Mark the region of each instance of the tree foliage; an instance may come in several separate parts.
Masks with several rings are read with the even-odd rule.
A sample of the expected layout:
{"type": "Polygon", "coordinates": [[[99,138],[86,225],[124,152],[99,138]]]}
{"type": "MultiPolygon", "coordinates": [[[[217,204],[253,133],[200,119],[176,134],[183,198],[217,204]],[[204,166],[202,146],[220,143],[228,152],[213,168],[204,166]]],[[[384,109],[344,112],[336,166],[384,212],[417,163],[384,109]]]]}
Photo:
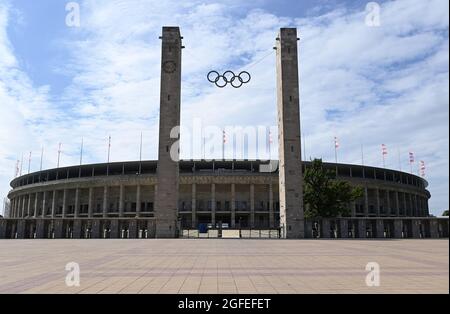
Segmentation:
{"type": "Polygon", "coordinates": [[[348,216],[352,213],[349,204],[353,201],[363,196],[363,190],[359,187],[353,187],[347,182],[336,180],[336,173],[332,170],[325,169],[321,159],[313,159],[311,166],[306,169],[304,177],[304,202],[308,205],[304,215],[308,218],[311,217],[329,217],[348,216]]]}
{"type": "Polygon", "coordinates": [[[443,216],[449,216],[449,210],[445,210],[442,215],[443,216]]]}

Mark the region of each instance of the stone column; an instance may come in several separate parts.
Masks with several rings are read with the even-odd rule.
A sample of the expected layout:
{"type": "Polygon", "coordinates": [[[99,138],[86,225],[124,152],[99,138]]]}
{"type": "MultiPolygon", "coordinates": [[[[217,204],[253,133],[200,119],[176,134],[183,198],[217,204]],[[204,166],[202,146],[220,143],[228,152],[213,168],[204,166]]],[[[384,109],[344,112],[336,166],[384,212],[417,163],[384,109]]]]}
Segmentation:
{"type": "Polygon", "coordinates": [[[376,214],[379,218],[380,214],[380,196],[379,189],[377,188],[375,189],[376,197],[376,214]]]}
{"type": "Polygon", "coordinates": [[[339,221],[340,235],[341,238],[348,238],[348,220],[346,219],[341,218],[339,221]]]}
{"type": "MultiPolygon", "coordinates": [[[[79,217],[80,201],[80,189],[78,188],[76,188],[75,193],[74,211],[74,218],[78,218],[79,217]]],[[[81,224],[80,227],[81,229],[81,224]]],[[[81,237],[81,234],[80,235],[81,237]]]]}
{"type": "Polygon", "coordinates": [[[108,186],[104,186],[103,195],[103,204],[102,209],[103,217],[105,218],[107,217],[108,207],[108,186]]]}
{"type": "Polygon", "coordinates": [[[66,217],[67,209],[67,195],[68,191],[69,190],[65,189],[63,191],[63,196],[62,213],[62,218],[65,218],[66,217]]]}
{"type": "Polygon", "coordinates": [[[387,200],[387,207],[386,214],[390,216],[392,212],[390,198],[390,192],[389,190],[385,190],[385,194],[387,197],[386,202],[387,200]]]}
{"type": "Polygon", "coordinates": [[[193,183],[191,187],[192,191],[191,190],[192,194],[191,206],[192,214],[192,228],[196,229],[197,228],[197,224],[196,205],[196,183],[193,183]]]}
{"type": "Polygon", "coordinates": [[[47,191],[43,191],[42,194],[43,192],[42,199],[42,214],[41,212],[42,218],[45,218],[46,214],[47,198],[46,200],[47,196],[47,191]]]}
{"type": "Polygon", "coordinates": [[[274,200],[273,195],[273,188],[272,183],[269,183],[269,224],[270,228],[275,228],[274,213],[274,208],[273,204],[274,200]]]}
{"type": "Polygon", "coordinates": [[[141,206],[141,186],[139,183],[136,187],[136,217],[138,217],[140,216],[141,206]]]}
{"type": "Polygon", "coordinates": [[[366,230],[366,220],[364,219],[359,219],[358,221],[357,219],[358,233],[358,238],[365,238],[367,237],[366,230]]]}
{"type": "Polygon", "coordinates": [[[211,185],[211,222],[214,229],[216,226],[216,212],[215,189],[215,185],[213,182],[211,185]]]}
{"type": "Polygon", "coordinates": [[[54,218],[55,218],[56,205],[57,191],[58,190],[53,190],[52,200],[51,207],[51,217],[54,218]]]}
{"type": "Polygon", "coordinates": [[[406,193],[404,192],[402,192],[403,196],[403,204],[404,216],[407,216],[407,208],[408,208],[406,200],[406,193]]]}
{"type": "Polygon", "coordinates": [[[420,221],[417,219],[413,219],[412,222],[412,238],[416,239],[420,238],[420,221]]]}
{"type": "Polygon", "coordinates": [[[394,238],[401,239],[402,237],[403,225],[403,221],[401,219],[398,219],[394,220],[394,238]]]}
{"type": "Polygon", "coordinates": [[[120,185],[119,198],[119,217],[123,217],[124,213],[124,185],[122,184],[120,185]]]}
{"type": "Polygon", "coordinates": [[[298,40],[296,28],[281,28],[276,43],[277,92],[277,104],[279,147],[279,191],[280,213],[280,222],[283,229],[282,236],[286,238],[304,238],[303,180],[301,154],[300,111],[299,80],[298,67],[298,40]]]}
{"type": "Polygon", "coordinates": [[[395,191],[395,205],[396,203],[395,213],[397,217],[400,215],[400,211],[399,196],[398,191],[395,191]]]}
{"type": "Polygon", "coordinates": [[[368,189],[366,186],[364,189],[364,196],[365,200],[364,209],[364,216],[369,216],[369,198],[368,189]]]}
{"type": "Polygon", "coordinates": [[[81,220],[77,219],[74,220],[73,229],[73,238],[76,239],[80,239],[81,237],[81,220]]]}
{"type": "Polygon", "coordinates": [[[323,218],[321,222],[321,238],[326,238],[326,239],[330,238],[330,223],[329,219],[323,218]]]}
{"type": "Polygon", "coordinates": [[[252,184],[250,186],[250,224],[251,228],[255,228],[255,203],[254,194],[255,186],[256,185],[252,184]]]}
{"type": "Polygon", "coordinates": [[[93,217],[93,200],[94,188],[92,187],[89,188],[88,201],[88,217],[91,218],[93,217]]]}
{"type": "Polygon", "coordinates": [[[35,193],[34,206],[34,212],[33,217],[36,218],[37,218],[38,214],[38,192],[35,193]]]}
{"type": "Polygon", "coordinates": [[[430,220],[429,221],[430,233],[430,237],[433,238],[439,238],[438,225],[438,221],[436,219],[432,219],[430,220]]]}
{"type": "Polygon", "coordinates": [[[235,228],[236,212],[235,202],[236,198],[235,193],[235,185],[233,182],[231,185],[231,227],[234,228],[235,228]]]}
{"type": "Polygon", "coordinates": [[[27,197],[27,215],[25,216],[30,217],[31,217],[31,194],[28,194],[27,197]]]}
{"type": "Polygon", "coordinates": [[[384,238],[384,221],[381,219],[377,219],[376,222],[376,237],[379,238],[384,238]]]}

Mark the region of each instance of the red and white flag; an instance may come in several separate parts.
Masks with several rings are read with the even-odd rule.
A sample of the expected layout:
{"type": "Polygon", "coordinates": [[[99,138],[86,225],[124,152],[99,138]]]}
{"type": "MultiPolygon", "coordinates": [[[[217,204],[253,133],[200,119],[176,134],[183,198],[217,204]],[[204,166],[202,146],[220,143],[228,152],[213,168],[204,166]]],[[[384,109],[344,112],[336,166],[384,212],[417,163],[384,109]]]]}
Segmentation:
{"type": "Polygon", "coordinates": [[[269,143],[272,144],[273,142],[272,134],[270,130],[269,131],[269,143]]]}
{"type": "Polygon", "coordinates": [[[340,145],[337,137],[334,137],[335,147],[337,149],[338,149],[340,145]]]}
{"type": "Polygon", "coordinates": [[[226,134],[225,130],[223,130],[223,143],[225,144],[227,141],[226,134]]]}
{"type": "Polygon", "coordinates": [[[384,144],[380,145],[382,146],[382,155],[387,155],[388,154],[387,150],[387,146],[384,144]]]}
{"type": "Polygon", "coordinates": [[[413,152],[409,152],[409,161],[411,164],[415,162],[414,155],[414,153],[413,152]]]}

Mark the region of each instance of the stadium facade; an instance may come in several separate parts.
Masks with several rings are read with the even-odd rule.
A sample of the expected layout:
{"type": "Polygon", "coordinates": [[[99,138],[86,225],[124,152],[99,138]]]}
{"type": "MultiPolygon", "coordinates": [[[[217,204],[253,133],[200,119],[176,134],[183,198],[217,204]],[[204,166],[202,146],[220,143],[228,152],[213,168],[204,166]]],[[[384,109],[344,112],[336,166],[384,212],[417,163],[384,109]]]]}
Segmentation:
{"type": "Polygon", "coordinates": [[[298,73],[297,29],[281,29],[276,41],[277,59],[277,97],[279,140],[279,168],[267,173],[267,163],[257,160],[191,160],[179,161],[179,152],[170,150],[179,137],[173,137],[173,131],[180,123],[181,60],[182,40],[178,27],[163,27],[162,44],[160,122],[158,160],[84,165],[45,170],[17,177],[11,183],[9,217],[0,220],[0,238],[170,238],[182,236],[232,237],[331,238],[431,238],[448,237],[448,218],[431,217],[429,213],[427,183],[423,178],[399,171],[364,166],[328,163],[324,166],[337,172],[337,179],[348,181],[351,185],[364,188],[364,196],[348,205],[351,213],[348,217],[305,219],[303,201],[303,173],[310,163],[301,161],[298,73]]]}

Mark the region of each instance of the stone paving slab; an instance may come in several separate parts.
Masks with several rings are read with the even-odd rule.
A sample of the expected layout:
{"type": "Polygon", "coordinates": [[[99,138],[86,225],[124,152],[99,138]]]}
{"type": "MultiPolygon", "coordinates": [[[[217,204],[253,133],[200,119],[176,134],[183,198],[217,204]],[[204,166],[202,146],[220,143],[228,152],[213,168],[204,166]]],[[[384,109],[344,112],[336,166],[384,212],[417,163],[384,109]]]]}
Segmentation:
{"type": "Polygon", "coordinates": [[[195,293],[267,294],[272,293],[298,294],[303,293],[449,293],[449,240],[297,240],[205,239],[87,240],[62,240],[0,240],[0,293],[195,293]],[[366,264],[374,261],[380,265],[380,287],[370,287],[366,286],[366,264]],[[71,261],[80,265],[80,286],[68,287],[64,281],[68,273],[65,268],[71,261]]]}

